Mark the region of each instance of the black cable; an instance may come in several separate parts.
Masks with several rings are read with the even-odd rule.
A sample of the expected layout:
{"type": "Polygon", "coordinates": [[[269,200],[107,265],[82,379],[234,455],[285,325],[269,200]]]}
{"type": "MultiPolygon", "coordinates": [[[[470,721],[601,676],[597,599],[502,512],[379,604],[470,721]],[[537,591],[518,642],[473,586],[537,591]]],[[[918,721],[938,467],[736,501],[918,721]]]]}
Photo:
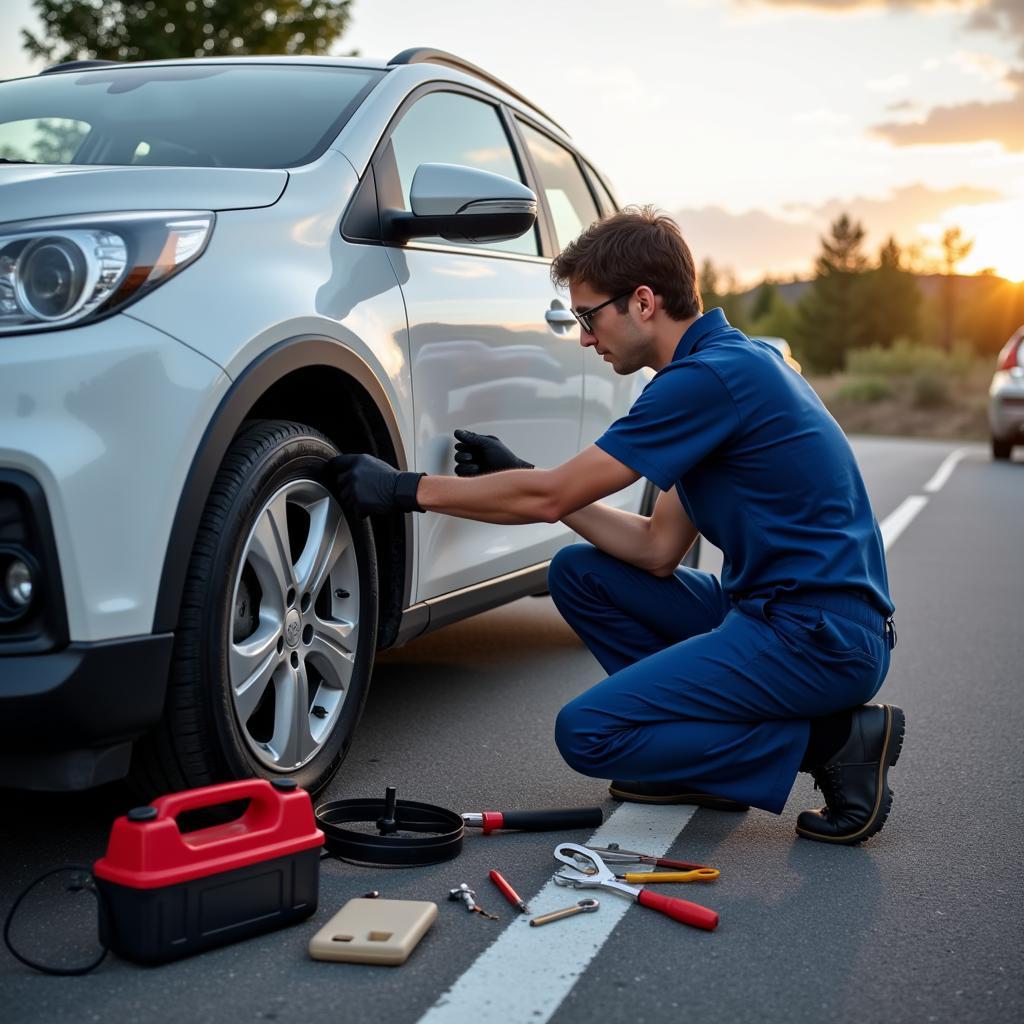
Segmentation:
{"type": "MultiPolygon", "coordinates": [[[[82,967],[72,968],[53,967],[33,961],[15,948],[10,936],[11,927],[17,911],[23,901],[39,883],[57,874],[67,871],[81,871],[89,878],[93,875],[91,866],[69,864],[48,871],[37,877],[19,894],[7,915],[4,925],[3,936],[5,944],[13,956],[22,963],[31,968],[50,975],[65,976],[78,976],[86,974],[96,968],[105,958],[110,948],[104,944],[101,952],[95,960],[82,967]]],[[[102,899],[102,895],[94,885],[85,884],[83,887],[93,892],[98,904],[102,899]]]]}

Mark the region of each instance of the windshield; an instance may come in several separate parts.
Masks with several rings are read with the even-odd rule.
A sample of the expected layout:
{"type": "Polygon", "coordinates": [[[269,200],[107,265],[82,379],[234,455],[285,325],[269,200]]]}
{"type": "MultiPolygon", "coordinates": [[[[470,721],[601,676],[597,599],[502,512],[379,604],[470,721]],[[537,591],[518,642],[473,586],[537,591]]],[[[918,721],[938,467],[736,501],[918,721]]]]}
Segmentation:
{"type": "Polygon", "coordinates": [[[310,162],[322,154],[384,72],[373,69],[341,67],[255,64],[185,64],[153,67],[115,67],[79,72],[62,72],[0,83],[0,162],[254,168],[287,168],[310,162]]]}

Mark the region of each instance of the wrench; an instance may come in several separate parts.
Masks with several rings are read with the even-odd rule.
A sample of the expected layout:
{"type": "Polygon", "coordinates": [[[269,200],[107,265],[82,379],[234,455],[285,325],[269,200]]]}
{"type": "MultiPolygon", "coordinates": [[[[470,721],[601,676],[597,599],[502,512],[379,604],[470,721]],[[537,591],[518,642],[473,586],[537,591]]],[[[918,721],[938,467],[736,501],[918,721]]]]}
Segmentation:
{"type": "Polygon", "coordinates": [[[530,926],[539,926],[580,913],[597,911],[599,904],[599,900],[591,898],[581,900],[574,906],[539,916],[530,920],[530,926]]]}

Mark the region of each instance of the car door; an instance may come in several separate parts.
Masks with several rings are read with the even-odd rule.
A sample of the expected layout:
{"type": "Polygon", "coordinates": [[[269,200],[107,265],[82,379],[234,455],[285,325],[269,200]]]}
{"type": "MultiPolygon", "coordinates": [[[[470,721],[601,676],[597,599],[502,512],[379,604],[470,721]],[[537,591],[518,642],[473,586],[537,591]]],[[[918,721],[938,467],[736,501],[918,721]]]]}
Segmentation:
{"type": "MultiPolygon", "coordinates": [[[[453,430],[463,428],[500,437],[515,453],[543,468],[557,465],[577,454],[582,400],[582,357],[567,304],[558,300],[549,279],[549,260],[543,256],[537,227],[517,239],[470,247],[451,244],[442,239],[423,239],[387,247],[406,300],[414,414],[416,469],[430,473],[453,473],[453,430]]],[[[528,183],[510,136],[505,114],[497,104],[469,91],[446,85],[417,94],[400,113],[374,165],[381,205],[411,210],[410,189],[417,168],[424,163],[460,164],[528,183]]],[[[418,601],[436,597],[549,559],[572,533],[560,524],[494,525],[427,513],[418,517],[418,601]]]]}
{"type": "MultiPolygon", "coordinates": [[[[616,209],[605,186],[592,188],[576,154],[539,127],[518,116],[517,127],[522,136],[547,207],[558,249],[563,249],[594,221],[616,209]]],[[[587,350],[583,363],[584,387],[580,442],[581,450],[593,443],[613,420],[625,414],[653,373],[644,371],[628,376],[617,375],[611,365],[587,350]]],[[[603,500],[605,504],[634,511],[639,508],[643,482],[639,482],[603,500]]],[[[568,292],[563,290],[559,293],[565,304],[569,305],[568,292]]],[[[579,344],[579,328],[573,331],[574,340],[579,344]]]]}

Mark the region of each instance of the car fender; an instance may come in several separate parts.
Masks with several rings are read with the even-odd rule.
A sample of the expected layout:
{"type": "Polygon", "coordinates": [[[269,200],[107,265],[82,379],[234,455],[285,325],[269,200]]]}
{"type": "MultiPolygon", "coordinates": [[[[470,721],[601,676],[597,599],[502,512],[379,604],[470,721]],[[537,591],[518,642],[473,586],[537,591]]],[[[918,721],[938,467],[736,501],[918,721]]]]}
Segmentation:
{"type": "MultiPolygon", "coordinates": [[[[384,387],[368,363],[349,347],[329,337],[305,335],[281,341],[263,353],[238,376],[214,412],[193,459],[182,490],[167,547],[160,579],[153,624],[154,634],[175,629],[188,564],[201,517],[221,462],[240,427],[276,383],[295,371],[319,367],[340,370],[358,384],[370,398],[384,426],[392,450],[386,454],[400,470],[407,469],[406,454],[396,411],[384,387]]],[[[403,584],[403,606],[408,604],[411,591],[411,558],[407,558],[403,584]]],[[[411,517],[406,516],[406,551],[412,551],[411,517]]]]}

